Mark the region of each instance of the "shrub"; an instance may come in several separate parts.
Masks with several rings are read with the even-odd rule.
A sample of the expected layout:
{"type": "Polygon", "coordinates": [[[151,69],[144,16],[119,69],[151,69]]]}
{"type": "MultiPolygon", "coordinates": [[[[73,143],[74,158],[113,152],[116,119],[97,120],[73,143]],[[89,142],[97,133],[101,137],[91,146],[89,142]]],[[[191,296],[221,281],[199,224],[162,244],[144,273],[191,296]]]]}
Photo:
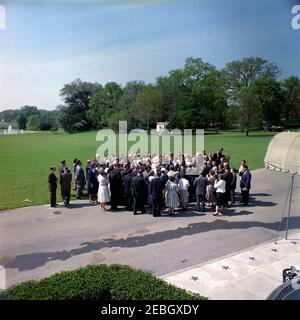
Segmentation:
{"type": "Polygon", "coordinates": [[[105,300],[109,299],[114,300],[197,300],[204,298],[168,284],[164,281],[155,277],[148,273],[134,269],[125,265],[91,265],[76,270],[57,273],[50,277],[37,281],[30,281],[22,283],[9,289],[0,296],[0,299],[19,300],[105,300]]]}

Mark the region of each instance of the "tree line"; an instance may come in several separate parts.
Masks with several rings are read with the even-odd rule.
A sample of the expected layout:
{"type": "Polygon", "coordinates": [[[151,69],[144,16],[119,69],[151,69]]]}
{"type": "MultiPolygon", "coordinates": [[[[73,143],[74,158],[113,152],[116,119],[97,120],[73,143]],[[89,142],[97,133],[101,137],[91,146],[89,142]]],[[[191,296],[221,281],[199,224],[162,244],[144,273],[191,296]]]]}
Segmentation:
{"type": "Polygon", "coordinates": [[[48,121],[51,126],[60,125],[66,132],[77,132],[108,127],[117,130],[119,120],[126,120],[129,128],[140,128],[149,129],[154,128],[157,121],[167,121],[169,128],[192,128],[215,128],[226,129],[235,127],[248,132],[250,128],[261,128],[263,122],[270,125],[300,126],[300,80],[296,75],[280,81],[280,70],[278,65],[260,57],[251,57],[227,63],[224,68],[220,70],[199,58],[186,58],[184,66],[178,69],[172,70],[166,75],[158,77],[154,83],[146,83],[142,81],[129,81],[124,87],[114,82],[109,82],[104,85],[83,81],[79,79],[64,85],[60,92],[64,104],[60,106],[51,114],[42,113],[38,116],[30,113],[28,107],[23,107],[18,117],[19,126],[24,125],[26,120],[26,126],[40,124],[41,129],[46,127],[43,119],[54,118],[54,122],[48,121]]]}
{"type": "Polygon", "coordinates": [[[59,116],[57,110],[51,111],[39,109],[35,106],[30,106],[26,105],[17,110],[11,110],[11,109],[0,112],[0,120],[6,123],[10,123],[15,127],[17,126],[19,129],[36,131],[43,130],[47,131],[50,130],[58,130],[59,126],[59,116]]]}

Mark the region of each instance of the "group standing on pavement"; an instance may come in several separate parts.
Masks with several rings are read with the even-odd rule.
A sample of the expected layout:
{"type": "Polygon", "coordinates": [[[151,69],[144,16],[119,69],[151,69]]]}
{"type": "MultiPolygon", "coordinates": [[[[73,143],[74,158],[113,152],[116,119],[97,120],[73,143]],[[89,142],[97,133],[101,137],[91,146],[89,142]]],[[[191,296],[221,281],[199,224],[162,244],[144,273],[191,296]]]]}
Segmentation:
{"type": "MultiPolygon", "coordinates": [[[[223,148],[219,148],[215,153],[203,153],[197,155],[199,161],[188,162],[183,154],[176,161],[172,152],[167,158],[163,165],[162,158],[148,155],[146,162],[122,163],[118,159],[114,158],[104,164],[94,160],[88,160],[84,171],[81,160],[77,159],[73,160],[72,173],[64,159],[59,168],[59,182],[61,190],[61,196],[65,206],[69,206],[73,180],[77,199],[82,199],[83,191],[87,189],[89,202],[91,204],[99,203],[101,211],[106,210],[106,205],[110,204],[111,210],[118,210],[120,206],[124,206],[127,211],[133,211],[134,214],[146,212],[146,207],[150,206],[154,217],[160,216],[165,207],[169,215],[173,215],[180,209],[186,211],[189,203],[196,202],[196,211],[201,212],[208,210],[214,210],[214,215],[224,215],[224,209],[236,201],[236,190],[239,175],[241,193],[240,202],[246,206],[249,201],[249,194],[251,187],[251,174],[244,159],[239,170],[230,167],[230,158],[223,154],[223,148]],[[195,171],[189,169],[200,169],[195,171]]],[[[48,178],[51,207],[56,207],[57,178],[55,174],[55,167],[51,166],[48,178]]]]}

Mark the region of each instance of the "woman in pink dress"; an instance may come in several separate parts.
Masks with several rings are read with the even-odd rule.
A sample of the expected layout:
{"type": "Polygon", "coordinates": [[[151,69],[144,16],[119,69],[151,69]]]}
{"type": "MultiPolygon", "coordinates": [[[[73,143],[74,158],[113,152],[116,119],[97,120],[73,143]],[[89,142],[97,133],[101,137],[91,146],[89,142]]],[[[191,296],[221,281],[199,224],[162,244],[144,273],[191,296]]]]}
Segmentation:
{"type": "Polygon", "coordinates": [[[208,177],[208,183],[206,193],[206,199],[207,205],[210,209],[212,207],[215,200],[215,191],[214,186],[216,179],[215,173],[214,171],[210,171],[208,177]]]}

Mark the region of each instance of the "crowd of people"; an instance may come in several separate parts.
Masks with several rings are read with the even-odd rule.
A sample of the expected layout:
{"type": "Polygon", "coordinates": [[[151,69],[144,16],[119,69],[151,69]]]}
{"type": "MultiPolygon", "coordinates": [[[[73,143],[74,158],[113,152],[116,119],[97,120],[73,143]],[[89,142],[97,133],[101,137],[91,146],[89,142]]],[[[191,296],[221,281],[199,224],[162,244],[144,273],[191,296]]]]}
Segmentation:
{"type": "Polygon", "coordinates": [[[57,181],[59,180],[61,193],[65,206],[69,206],[73,178],[74,176],[74,187],[77,199],[82,199],[83,191],[87,189],[90,204],[100,203],[100,211],[106,211],[106,205],[110,204],[112,210],[118,210],[121,205],[128,211],[145,213],[147,205],[151,207],[153,216],[160,216],[166,207],[170,216],[180,209],[186,211],[189,203],[195,202],[197,211],[212,210],[214,215],[224,215],[224,208],[236,202],[236,190],[239,179],[240,191],[240,201],[243,205],[247,205],[249,200],[249,192],[251,188],[251,175],[245,159],[238,170],[230,167],[230,157],[223,155],[223,148],[219,148],[215,153],[207,153],[197,154],[198,160],[191,163],[187,161],[184,155],[180,155],[180,161],[176,160],[172,152],[163,163],[161,156],[154,160],[154,156],[148,155],[146,162],[131,163],[127,161],[121,161],[117,158],[101,163],[96,160],[88,160],[84,171],[82,161],[74,158],[71,170],[64,159],[59,168],[59,179],[56,177],[54,166],[50,168],[48,179],[51,208],[57,205],[56,201],[57,181]]]}

